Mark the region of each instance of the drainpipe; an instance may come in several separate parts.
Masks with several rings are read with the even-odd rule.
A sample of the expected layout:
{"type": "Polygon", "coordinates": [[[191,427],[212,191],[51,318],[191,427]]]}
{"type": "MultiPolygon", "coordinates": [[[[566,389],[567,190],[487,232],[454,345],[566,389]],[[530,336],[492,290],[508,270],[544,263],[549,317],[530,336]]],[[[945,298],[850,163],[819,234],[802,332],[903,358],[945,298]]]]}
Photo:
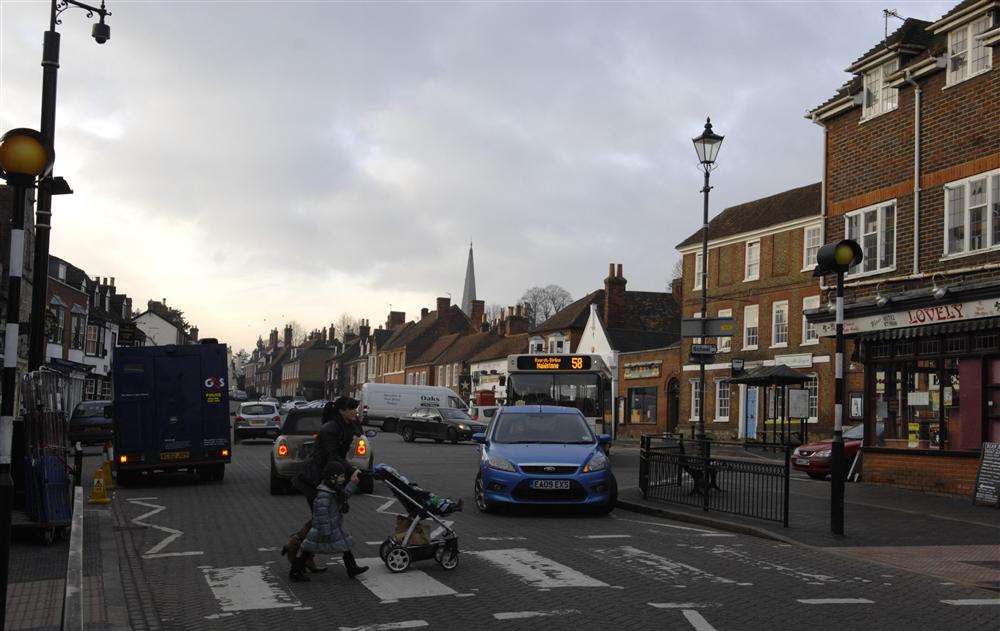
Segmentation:
{"type": "Polygon", "coordinates": [[[921,193],[920,176],[921,152],[920,144],[921,134],[921,86],[911,78],[911,70],[906,70],[904,75],[905,81],[914,87],[914,154],[913,199],[913,261],[912,272],[913,276],[919,275],[919,250],[920,246],[919,233],[920,191],[921,193]]]}
{"type": "Polygon", "coordinates": [[[820,122],[816,114],[812,114],[811,119],[813,123],[822,127],[823,133],[821,160],[821,216],[824,218],[823,239],[825,243],[825,223],[827,204],[826,194],[827,182],[827,138],[828,130],[826,126],[820,122]]]}

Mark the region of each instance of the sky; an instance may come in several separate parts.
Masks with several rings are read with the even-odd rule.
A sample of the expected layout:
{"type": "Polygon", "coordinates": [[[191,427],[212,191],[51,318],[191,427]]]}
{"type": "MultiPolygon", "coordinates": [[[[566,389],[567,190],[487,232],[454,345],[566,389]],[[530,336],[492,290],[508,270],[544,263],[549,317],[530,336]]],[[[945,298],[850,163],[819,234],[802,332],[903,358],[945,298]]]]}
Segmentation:
{"type": "MultiPolygon", "coordinates": [[[[820,180],[822,129],[803,117],[849,78],[843,69],[884,37],[883,7],[910,18],[936,19],[958,2],[628,2],[369,2],[108,0],[112,40],[99,46],[90,37],[90,20],[76,8],[62,14],[55,170],[76,192],[53,199],[52,252],[95,276],[115,277],[116,286],[143,309],[147,300],[165,298],[206,335],[243,349],[293,318],[307,329],[326,327],[344,312],[381,324],[391,307],[415,318],[440,295],[460,302],[469,242],[474,243],[478,297],[492,304],[511,305],[531,286],[558,283],[576,298],[601,286],[610,262],[622,263],[629,290],[664,291],[678,256],[674,246],[701,227],[702,177],[691,141],[710,114],[716,132],[725,135],[712,183],[710,212],[820,180]]],[[[49,3],[0,0],[0,130],[38,126],[41,91],[41,44],[49,3]]]]}

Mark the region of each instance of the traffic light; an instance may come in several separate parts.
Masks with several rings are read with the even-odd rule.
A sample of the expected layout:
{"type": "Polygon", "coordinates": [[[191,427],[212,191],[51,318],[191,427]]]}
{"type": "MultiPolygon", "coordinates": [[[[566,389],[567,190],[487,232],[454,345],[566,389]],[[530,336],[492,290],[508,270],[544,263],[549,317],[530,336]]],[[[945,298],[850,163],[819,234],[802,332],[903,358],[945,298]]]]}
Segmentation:
{"type": "Polygon", "coordinates": [[[860,245],[855,241],[846,239],[840,241],[823,245],[817,253],[817,263],[813,275],[818,276],[835,273],[842,273],[859,264],[863,259],[863,254],[860,245]]]}

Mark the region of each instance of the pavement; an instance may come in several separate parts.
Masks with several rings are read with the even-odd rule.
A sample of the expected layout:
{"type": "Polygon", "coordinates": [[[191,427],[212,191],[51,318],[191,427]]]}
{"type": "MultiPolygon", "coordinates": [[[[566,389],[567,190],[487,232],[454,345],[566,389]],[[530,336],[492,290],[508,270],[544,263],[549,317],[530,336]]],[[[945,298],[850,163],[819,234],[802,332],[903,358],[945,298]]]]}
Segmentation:
{"type": "MultiPolygon", "coordinates": [[[[308,583],[291,583],[278,548],[309,515],[300,495],[273,496],[268,493],[269,442],[237,444],[224,483],[204,483],[185,475],[165,476],[117,491],[110,509],[87,508],[85,527],[97,521],[89,536],[98,540],[84,562],[89,586],[88,629],[270,629],[292,625],[348,631],[424,628],[453,629],[572,629],[597,623],[600,628],[724,631],[787,628],[803,618],[815,629],[997,629],[1000,624],[1000,599],[993,591],[826,550],[729,531],[725,529],[621,510],[604,517],[563,510],[523,510],[484,515],[473,508],[472,489],[479,449],[470,444],[403,443],[396,435],[380,435],[375,441],[376,459],[393,465],[426,488],[445,495],[465,498],[467,510],[452,516],[462,552],[458,569],[448,572],[432,561],[417,562],[405,574],[390,574],[377,557],[377,545],[392,532],[397,503],[380,485],[374,495],[353,497],[346,523],[356,542],[355,554],[372,568],[357,580],[348,580],[338,558],[319,557],[331,569],[308,583]]],[[[637,479],[638,450],[617,447],[611,452],[623,495],[632,491],[637,479]]],[[[17,554],[57,550],[26,543],[17,554]]],[[[57,624],[13,628],[57,628],[57,624]]],[[[35,582],[55,579],[36,574],[35,582]]]]}
{"type": "MultiPolygon", "coordinates": [[[[815,480],[794,471],[790,483],[789,528],[783,528],[780,524],[644,499],[637,488],[625,489],[620,496],[621,507],[675,519],[763,537],[903,568],[928,575],[1000,591],[1000,510],[973,505],[970,499],[931,494],[885,486],[848,482],[845,493],[845,535],[839,536],[830,532],[830,480],[815,480]]],[[[734,456],[750,459],[770,459],[767,455],[745,452],[734,456]]]]}

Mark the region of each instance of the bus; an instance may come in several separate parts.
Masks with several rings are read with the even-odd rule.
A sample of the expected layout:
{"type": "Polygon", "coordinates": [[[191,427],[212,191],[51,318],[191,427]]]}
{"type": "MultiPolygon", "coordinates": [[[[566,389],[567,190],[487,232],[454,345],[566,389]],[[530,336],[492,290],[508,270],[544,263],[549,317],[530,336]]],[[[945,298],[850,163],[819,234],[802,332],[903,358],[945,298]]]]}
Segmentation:
{"type": "Polygon", "coordinates": [[[580,410],[587,419],[595,433],[600,433],[596,423],[601,423],[603,429],[606,397],[609,396],[611,375],[608,366],[600,355],[520,354],[509,356],[505,404],[510,405],[553,405],[571,407],[580,410]]]}

